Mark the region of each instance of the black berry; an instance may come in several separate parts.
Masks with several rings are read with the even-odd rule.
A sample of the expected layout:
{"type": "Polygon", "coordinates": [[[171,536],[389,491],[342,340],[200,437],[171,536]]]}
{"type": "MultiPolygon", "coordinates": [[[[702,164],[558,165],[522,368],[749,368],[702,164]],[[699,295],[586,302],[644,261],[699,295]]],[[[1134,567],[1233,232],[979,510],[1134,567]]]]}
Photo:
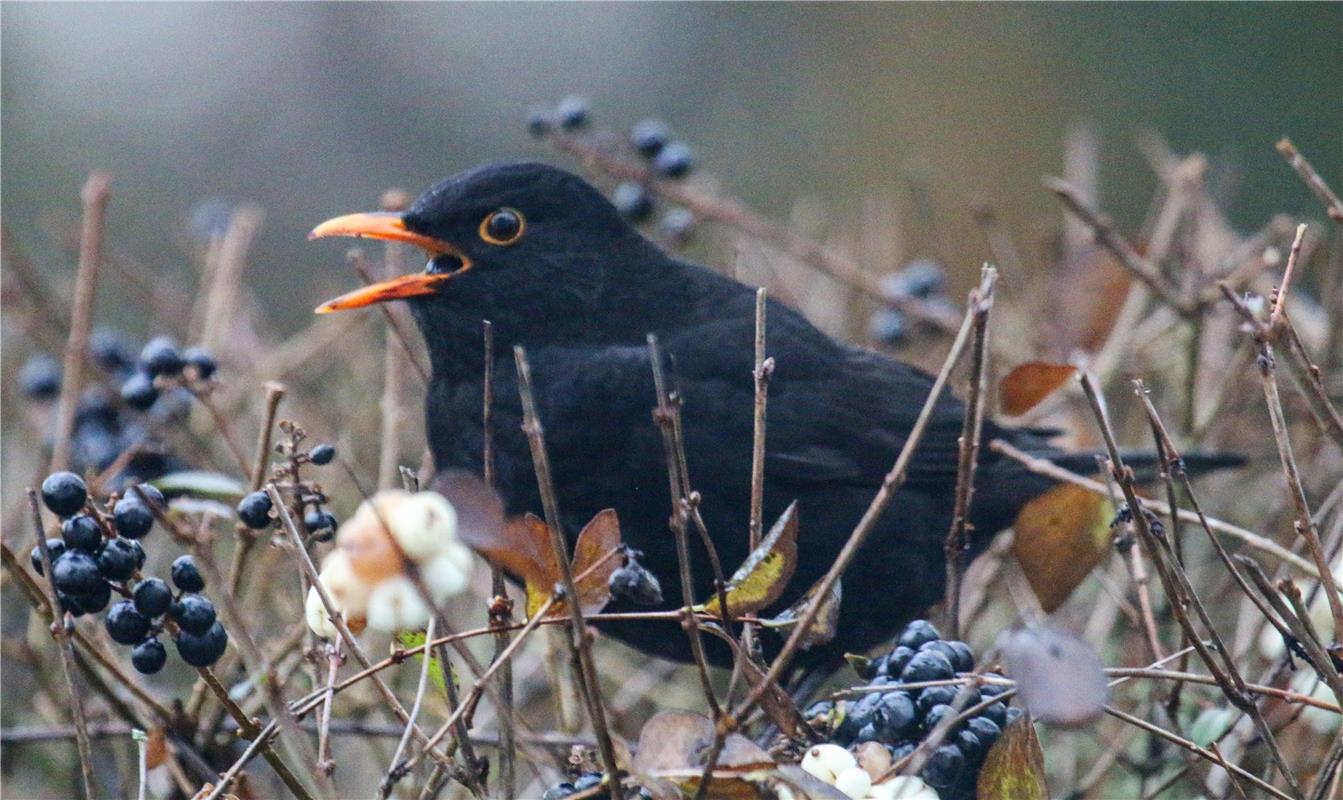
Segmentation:
{"type": "Polygon", "coordinates": [[[134,489],[138,489],[138,493],[134,490],[129,490],[125,496],[139,499],[142,494],[145,502],[164,511],[167,507],[166,499],[160,490],[148,483],[140,483],[134,489]]]}
{"type": "Polygon", "coordinates": [[[552,125],[551,110],[544,106],[538,105],[529,109],[526,122],[528,131],[533,137],[539,138],[550,132],[552,125]]]}
{"type": "Polygon", "coordinates": [[[158,397],[158,391],[154,385],[152,376],[144,372],[136,371],[122,384],[120,391],[122,399],[131,407],[140,410],[145,410],[153,406],[158,397]]]}
{"type": "Polygon", "coordinates": [[[158,673],[166,663],[167,656],[166,647],[156,638],[148,638],[136,645],[132,651],[131,656],[132,664],[138,672],[148,675],[158,673]]]}
{"type": "Polygon", "coordinates": [[[933,707],[939,705],[951,705],[957,693],[956,687],[948,686],[938,686],[936,687],[928,687],[920,692],[916,703],[916,707],[920,715],[924,715],[933,707]]]}
{"type": "Polygon", "coordinates": [[[630,144],[642,155],[650,158],[656,156],[670,140],[671,134],[670,128],[660,120],[654,119],[644,119],[634,124],[630,130],[629,137],[630,144]]]}
{"type": "Polygon", "coordinates": [[[177,558],[171,565],[170,574],[173,584],[182,591],[192,593],[201,591],[204,587],[205,583],[191,555],[184,555],[177,558]]]}
{"type": "Polygon", "coordinates": [[[175,638],[175,644],[179,654],[189,665],[197,667],[207,667],[215,663],[227,648],[228,636],[223,626],[220,622],[215,622],[199,635],[182,629],[175,638]]]}
{"type": "Polygon", "coordinates": [[[142,545],[137,541],[132,540],[131,543],[136,559],[136,568],[139,569],[143,567],[147,558],[146,553],[142,545]]]}
{"type": "Polygon", "coordinates": [[[95,363],[107,372],[116,373],[127,371],[133,367],[135,359],[135,353],[129,342],[116,331],[106,328],[101,328],[94,331],[89,340],[89,352],[95,363]]]}
{"type": "Polygon", "coordinates": [[[885,308],[878,310],[869,320],[869,335],[873,340],[886,345],[893,346],[902,343],[908,335],[909,331],[908,319],[902,311],[892,308],[885,308]]]}
{"type": "Polygon", "coordinates": [[[899,677],[915,652],[909,647],[897,646],[886,656],[878,668],[878,674],[895,678],[899,677]]]}
{"type": "Polygon", "coordinates": [[[924,620],[914,620],[907,625],[898,640],[898,644],[916,651],[925,643],[941,639],[941,635],[931,622],[924,620]]]}
{"type": "Polygon", "coordinates": [[[940,653],[928,651],[917,652],[905,667],[900,676],[902,681],[906,683],[927,682],[945,680],[954,677],[954,671],[948,659],[940,653]]]}
{"type": "Polygon", "coordinates": [[[694,155],[689,146],[681,142],[673,141],[664,145],[653,160],[653,169],[659,176],[667,178],[680,178],[688,174],[694,166],[694,155]]]}
{"type": "MultiPolygon", "coordinates": [[[[1009,690],[1010,686],[1002,684],[985,682],[981,688],[981,694],[987,697],[995,697],[1009,690]]],[[[998,673],[984,673],[983,678],[1002,679],[1005,677],[998,673]]]]}
{"type": "Polygon", "coordinates": [[[185,363],[176,343],[171,337],[161,336],[149,341],[142,350],[139,358],[140,364],[151,376],[166,375],[176,375],[181,371],[185,363]]]}
{"type": "Polygon", "coordinates": [[[571,95],[561,99],[556,108],[556,113],[561,128],[565,130],[572,130],[585,127],[589,121],[591,109],[589,100],[585,97],[577,95],[571,95]]]}
{"type": "Polygon", "coordinates": [[[304,517],[304,524],[308,531],[319,536],[334,532],[337,522],[333,515],[319,509],[314,509],[307,512],[304,517]]]}
{"type": "Polygon", "coordinates": [[[154,517],[152,511],[132,494],[119,500],[113,508],[113,520],[115,528],[120,536],[130,539],[139,539],[148,534],[152,528],[154,521],[154,517]]]}
{"type": "Polygon", "coordinates": [[[62,613],[68,612],[75,617],[83,616],[86,613],[82,607],[76,602],[75,598],[57,590],[57,599],[62,613]]]}
{"type": "Polygon", "coordinates": [[[659,230],[661,234],[676,243],[683,243],[688,240],[693,231],[696,220],[692,212],[684,208],[674,208],[668,210],[659,221],[659,230]]]}
{"type": "Polygon", "coordinates": [[[111,597],[111,585],[103,580],[91,593],[75,596],[69,596],[69,602],[77,606],[82,611],[86,613],[98,613],[107,607],[111,597]]]}
{"type": "Polygon", "coordinates": [[[958,780],[964,767],[965,759],[960,750],[955,745],[942,745],[930,756],[921,773],[924,780],[931,786],[935,788],[944,788],[952,785],[958,780]]]}
{"type": "Polygon", "coordinates": [[[218,366],[214,358],[201,347],[192,347],[187,349],[183,355],[184,362],[195,369],[198,379],[206,380],[213,376],[218,366]]]}
{"type": "Polygon", "coordinates": [[[169,608],[169,613],[184,631],[198,635],[204,634],[216,620],[216,611],[213,605],[208,599],[196,594],[186,594],[169,608]]]}
{"type": "MultiPolygon", "coordinates": [[[[56,538],[52,538],[47,540],[46,544],[49,552],[49,556],[53,563],[66,551],[66,544],[63,539],[56,538]]],[[[34,546],[30,555],[30,560],[33,568],[40,576],[45,574],[44,567],[42,562],[40,546],[34,546]]]]}
{"type": "Polygon", "coordinates": [[[172,593],[166,582],[158,578],[149,578],[138,583],[133,593],[133,601],[137,610],[143,615],[149,618],[156,618],[166,613],[172,605],[173,599],[172,593]]]}
{"type": "Polygon", "coordinates": [[[923,718],[923,727],[925,731],[931,731],[945,718],[956,715],[952,706],[944,704],[940,704],[934,706],[926,712],[923,718]]]}
{"type": "Polygon", "coordinates": [[[1008,707],[1001,702],[997,702],[990,705],[983,710],[977,718],[989,721],[1001,728],[1005,727],[1008,721],[1008,707]]]}
{"type": "Polygon", "coordinates": [[[964,673],[973,671],[975,660],[972,649],[965,642],[953,640],[947,643],[955,655],[951,660],[954,668],[958,673],[964,673]]]}
{"type": "Polygon", "coordinates": [[[241,521],[248,527],[255,530],[263,529],[270,525],[270,512],[272,508],[272,503],[268,494],[263,491],[257,491],[244,496],[237,506],[237,512],[241,521]]]}
{"type": "Polygon", "coordinates": [[[44,355],[39,355],[31,358],[23,364],[18,376],[20,391],[25,397],[35,400],[46,400],[55,398],[59,394],[61,382],[61,366],[54,358],[44,355]]]}
{"type": "Polygon", "coordinates": [[[643,186],[636,182],[629,181],[621,183],[617,186],[612,196],[612,201],[618,212],[628,221],[638,223],[647,220],[653,212],[653,201],[643,186]]]}
{"type": "Polygon", "coordinates": [[[132,600],[121,600],[111,606],[105,618],[105,626],[113,641],[125,645],[134,645],[145,639],[150,629],[150,619],[137,611],[132,600]]]}
{"type": "Polygon", "coordinates": [[[322,466],[331,462],[335,455],[335,447],[327,443],[317,445],[309,452],[309,460],[315,465],[322,466]]]}
{"type": "Polygon", "coordinates": [[[93,593],[103,580],[97,563],[93,556],[85,552],[77,550],[69,550],[53,562],[53,584],[61,591],[73,596],[85,595],[93,593]]]}
{"type": "Polygon", "coordinates": [[[632,558],[627,564],[616,569],[610,576],[609,587],[614,597],[627,599],[639,605],[655,605],[662,602],[662,594],[660,584],[654,575],[632,558]]]}
{"type": "Polygon", "coordinates": [[[102,532],[97,522],[93,517],[83,514],[78,514],[65,520],[62,524],[62,537],[68,547],[96,553],[102,542],[102,532]]]}
{"type": "Polygon", "coordinates": [[[41,494],[45,505],[54,513],[63,518],[71,516],[82,509],[87,499],[87,488],[83,480],[77,475],[71,472],[57,472],[48,476],[41,485],[41,494]]]}
{"type": "Polygon", "coordinates": [[[121,538],[114,538],[105,543],[99,552],[97,558],[99,567],[102,574],[106,579],[114,581],[124,581],[132,577],[139,566],[137,553],[133,541],[121,538]]]}
{"type": "Polygon", "coordinates": [[[897,691],[884,694],[878,706],[877,720],[881,735],[885,740],[894,741],[904,738],[917,730],[917,716],[915,704],[905,692],[897,691]]]}
{"type": "Polygon", "coordinates": [[[990,719],[982,715],[970,719],[966,724],[966,728],[977,736],[985,752],[993,744],[1001,733],[1001,727],[990,719]]]}

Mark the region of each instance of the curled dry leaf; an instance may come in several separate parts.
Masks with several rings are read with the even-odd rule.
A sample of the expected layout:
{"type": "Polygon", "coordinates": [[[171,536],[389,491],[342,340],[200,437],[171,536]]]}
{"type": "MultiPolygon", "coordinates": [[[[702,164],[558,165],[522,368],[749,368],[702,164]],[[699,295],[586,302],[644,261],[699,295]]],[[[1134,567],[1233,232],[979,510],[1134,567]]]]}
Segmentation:
{"type": "MultiPolygon", "coordinates": [[[[782,594],[796,567],[797,561],[797,504],[795,500],[779,517],[768,534],[750,554],[729,580],[726,594],[729,617],[753,613],[769,606],[782,594]]],[[[714,596],[703,606],[706,613],[719,614],[719,597],[714,596]]]]}
{"type": "Polygon", "coordinates": [[[999,638],[998,643],[1007,672],[1017,683],[1018,695],[1026,709],[1035,718],[1055,726],[1075,727],[1087,724],[1101,715],[1108,696],[1108,683],[1101,661],[1089,643],[1071,634],[1046,628],[1029,628],[1004,632],[999,638]]]}
{"type": "MultiPolygon", "coordinates": [[[[609,576],[622,565],[618,554],[621,542],[618,518],[614,509],[606,509],[595,516],[581,531],[575,545],[571,569],[580,600],[580,606],[585,614],[600,611],[610,600],[609,576]]],[[[563,581],[562,571],[556,558],[546,523],[534,515],[528,514],[505,525],[526,560],[525,571],[517,570],[525,578],[527,599],[527,617],[534,615],[552,595],[555,586],[563,581]]],[[[556,602],[548,612],[548,616],[557,616],[567,612],[564,602],[556,602]]]]}
{"type": "Polygon", "coordinates": [[[1028,412],[1077,374],[1077,369],[1071,365],[1034,361],[1020,364],[1000,381],[1000,404],[1003,413],[1010,416],[1018,416],[1028,412]]]}
{"type": "Polygon", "coordinates": [[[1049,796],[1046,782],[1043,753],[1028,712],[1007,725],[986,756],[977,781],[977,797],[999,800],[1046,800],[1049,796]]]}
{"type": "MultiPolygon", "coordinates": [[[[642,729],[632,767],[638,777],[655,785],[648,787],[659,796],[677,797],[677,793],[669,787],[694,795],[715,738],[715,723],[704,715],[683,711],[661,711],[650,718],[642,729]]],[[[753,800],[762,796],[755,784],[769,776],[775,768],[774,760],[763,750],[741,734],[731,733],[726,737],[714,771],[714,779],[707,793],[711,798],[741,798],[753,800]]]]}
{"type": "Polygon", "coordinates": [[[1053,612],[1109,553],[1112,539],[1110,522],[1114,515],[1113,505],[1104,497],[1072,484],[1060,484],[1027,503],[1019,513],[1014,524],[1013,553],[1045,612],[1053,612]]]}
{"type": "MultiPolygon", "coordinates": [[[[822,606],[802,636],[799,646],[803,650],[832,641],[838,631],[839,614],[842,598],[842,582],[837,580],[821,600],[822,606]]],[[[784,611],[763,623],[766,627],[781,628],[789,628],[798,623],[818,596],[822,584],[819,580],[797,601],[784,611]]]]}

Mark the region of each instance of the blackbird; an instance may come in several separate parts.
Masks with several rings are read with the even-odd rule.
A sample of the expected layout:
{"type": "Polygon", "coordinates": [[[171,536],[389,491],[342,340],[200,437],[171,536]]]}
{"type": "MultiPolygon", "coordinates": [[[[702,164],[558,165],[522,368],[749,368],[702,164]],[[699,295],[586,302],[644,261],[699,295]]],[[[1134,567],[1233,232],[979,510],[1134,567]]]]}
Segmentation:
{"type": "MultiPolygon", "coordinates": [[[[701,497],[699,511],[728,574],[747,557],[752,457],[755,290],[708,269],[670,257],[629,226],[601,193],[574,174],[541,163],[497,163],[448,178],[421,195],[405,213],[352,213],[314,228],[309,237],[368,237],[418,245],[430,255],[425,270],[359,289],[321,305],[318,314],[406,299],[425,340],[433,370],[425,407],[429,447],[437,470],[483,473],[483,319],[494,323],[496,483],[509,515],[543,510],[522,417],[512,346],[525,345],[565,533],[572,544],[580,528],[605,507],[617,510],[624,541],[645,553],[642,563],[660,579],[665,609],[682,606],[664,443],[652,413],[656,400],[647,334],[657,335],[669,377],[683,400],[684,447],[690,482],[701,497]]],[[[769,301],[767,352],[776,365],[769,387],[764,496],[765,526],[796,500],[799,525],[797,569],[775,611],[795,601],[830,568],[903,445],[934,382],[927,374],[890,358],[834,341],[785,304],[769,301]]],[[[944,395],[909,466],[908,478],[843,578],[837,637],[798,656],[800,663],[820,667],[879,644],[943,595],[944,542],[951,522],[963,404],[944,395]]],[[[972,508],[970,557],[983,551],[994,535],[1012,524],[1022,506],[1054,484],[983,447],[972,508]]],[[[671,624],[603,622],[602,629],[646,652],[681,661],[690,658],[686,637],[671,624]]],[[[1030,452],[1055,453],[1040,435],[984,422],[983,441],[1001,437],[1030,452]]],[[[691,535],[695,602],[710,598],[714,587],[706,550],[691,535]]],[[[727,662],[727,650],[710,648],[714,661],[727,662]]],[[[619,599],[607,610],[635,610],[619,599]]]]}

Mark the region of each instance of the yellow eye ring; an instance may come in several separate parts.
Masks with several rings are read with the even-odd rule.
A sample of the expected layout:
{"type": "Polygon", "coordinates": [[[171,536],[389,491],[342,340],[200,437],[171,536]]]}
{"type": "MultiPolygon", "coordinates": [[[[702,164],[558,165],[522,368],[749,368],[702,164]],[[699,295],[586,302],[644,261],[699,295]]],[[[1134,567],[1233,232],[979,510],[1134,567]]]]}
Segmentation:
{"type": "Polygon", "coordinates": [[[526,226],[526,222],[521,212],[509,207],[503,207],[487,215],[480,224],[478,233],[481,239],[490,244],[498,246],[506,246],[515,243],[524,233],[526,226]]]}

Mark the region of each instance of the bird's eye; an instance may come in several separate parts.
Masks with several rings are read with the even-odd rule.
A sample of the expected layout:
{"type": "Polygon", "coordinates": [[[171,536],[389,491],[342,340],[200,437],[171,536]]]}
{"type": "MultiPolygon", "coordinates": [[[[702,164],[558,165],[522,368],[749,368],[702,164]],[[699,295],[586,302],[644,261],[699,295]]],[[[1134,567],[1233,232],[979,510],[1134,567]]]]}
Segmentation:
{"type": "Polygon", "coordinates": [[[525,221],[522,213],[514,209],[505,207],[492,212],[482,220],[479,230],[479,234],[482,239],[490,244],[502,246],[512,244],[520,238],[525,228],[525,221]]]}

